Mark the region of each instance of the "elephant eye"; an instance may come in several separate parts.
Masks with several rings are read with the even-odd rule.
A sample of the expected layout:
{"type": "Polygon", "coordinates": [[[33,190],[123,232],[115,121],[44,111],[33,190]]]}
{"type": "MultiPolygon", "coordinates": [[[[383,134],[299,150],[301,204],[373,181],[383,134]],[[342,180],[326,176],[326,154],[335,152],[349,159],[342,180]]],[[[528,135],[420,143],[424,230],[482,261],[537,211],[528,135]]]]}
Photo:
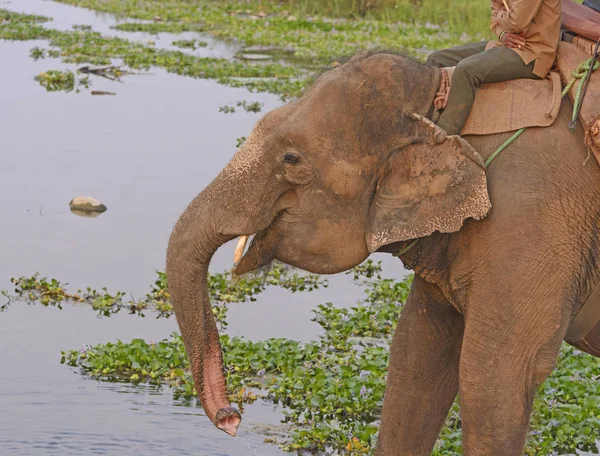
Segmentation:
{"type": "Polygon", "coordinates": [[[286,163],[293,164],[297,164],[299,161],[299,157],[289,152],[284,155],[283,162],[286,163]]]}

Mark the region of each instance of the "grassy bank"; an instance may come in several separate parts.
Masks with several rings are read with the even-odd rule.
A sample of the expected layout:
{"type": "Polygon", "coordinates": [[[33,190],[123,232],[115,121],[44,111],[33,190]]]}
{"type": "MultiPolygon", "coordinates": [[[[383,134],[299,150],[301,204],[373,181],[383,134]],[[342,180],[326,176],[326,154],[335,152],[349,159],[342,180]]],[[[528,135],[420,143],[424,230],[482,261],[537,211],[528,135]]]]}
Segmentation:
{"type": "Polygon", "coordinates": [[[439,1],[425,0],[414,2],[403,0],[397,2],[369,0],[365,1],[335,0],[321,2],[313,1],[262,2],[254,0],[244,1],[171,0],[164,2],[141,0],[56,0],[60,2],[115,14],[123,18],[152,21],[148,23],[124,23],[117,26],[121,30],[150,32],[201,30],[225,39],[234,39],[246,45],[282,49],[292,49],[297,56],[320,63],[356,52],[361,49],[380,47],[402,50],[421,56],[430,50],[445,47],[471,39],[480,39],[490,35],[489,28],[490,14],[489,3],[484,0],[439,1]]]}
{"type": "MultiPolygon", "coordinates": [[[[331,448],[347,455],[371,454],[376,440],[379,418],[385,387],[390,339],[410,288],[411,276],[400,282],[382,278],[380,265],[369,261],[349,272],[356,284],[364,288],[364,297],[352,308],[337,308],[332,303],[318,304],[313,320],[323,328],[321,340],[305,343],[284,339],[257,341],[221,336],[231,401],[241,408],[260,397],[283,406],[289,437],[275,442],[287,450],[307,449],[316,451],[331,448]]],[[[573,453],[577,450],[596,451],[595,443],[600,432],[600,360],[564,345],[559,356],[557,368],[536,396],[527,449],[527,455],[547,455],[573,453]]],[[[174,334],[168,339],[152,343],[138,339],[127,343],[119,341],[62,352],[62,362],[78,368],[82,374],[101,381],[149,382],[171,388],[176,399],[187,398],[193,405],[196,395],[190,375],[181,336],[174,334]]],[[[36,276],[13,279],[16,291],[5,294],[13,300],[59,306],[69,302],[89,305],[103,315],[109,316],[123,308],[139,315],[152,309],[158,310],[157,317],[172,315],[166,278],[161,272],[147,296],[139,301],[124,301],[125,293],[89,290],[68,291],[59,281],[36,276]]],[[[328,285],[320,276],[296,274],[278,266],[265,275],[233,282],[228,274],[212,274],[209,279],[209,289],[219,327],[226,328],[227,304],[255,299],[268,287],[281,287],[294,292],[306,292],[328,285]]],[[[433,454],[438,455],[461,455],[461,425],[458,406],[454,403],[433,454]]]]}
{"type": "Polygon", "coordinates": [[[137,19],[154,20],[159,17],[160,21],[190,23],[210,19],[206,22],[209,29],[221,21],[213,16],[223,13],[233,16],[243,14],[248,15],[251,20],[282,16],[287,20],[291,17],[317,20],[346,19],[357,22],[365,21],[390,23],[397,22],[408,24],[413,23],[430,23],[443,26],[445,30],[451,33],[475,35],[488,33],[490,20],[490,5],[488,0],[306,0],[263,1],[259,0],[179,0],[159,1],[137,0],[55,0],[60,2],[113,13],[137,19]]]}
{"type": "MultiPolygon", "coordinates": [[[[490,3],[484,0],[377,0],[284,0],[279,2],[271,1],[260,1],[256,3],[258,9],[267,10],[274,8],[274,4],[281,5],[282,9],[301,16],[319,16],[356,19],[365,18],[386,21],[415,22],[442,24],[447,24],[448,30],[452,32],[473,34],[486,33],[489,26],[490,3]]],[[[227,0],[224,2],[234,7],[241,3],[227,0]]]]}

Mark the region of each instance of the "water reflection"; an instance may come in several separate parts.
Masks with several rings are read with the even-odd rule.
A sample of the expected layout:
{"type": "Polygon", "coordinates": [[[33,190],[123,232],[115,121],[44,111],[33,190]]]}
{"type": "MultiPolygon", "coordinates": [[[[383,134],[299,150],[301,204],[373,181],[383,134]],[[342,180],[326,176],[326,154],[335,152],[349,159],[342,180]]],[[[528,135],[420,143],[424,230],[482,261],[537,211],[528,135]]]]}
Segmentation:
{"type": "Polygon", "coordinates": [[[87,211],[75,209],[71,208],[71,212],[76,215],[81,217],[94,218],[98,217],[103,212],[95,211],[87,211]]]}

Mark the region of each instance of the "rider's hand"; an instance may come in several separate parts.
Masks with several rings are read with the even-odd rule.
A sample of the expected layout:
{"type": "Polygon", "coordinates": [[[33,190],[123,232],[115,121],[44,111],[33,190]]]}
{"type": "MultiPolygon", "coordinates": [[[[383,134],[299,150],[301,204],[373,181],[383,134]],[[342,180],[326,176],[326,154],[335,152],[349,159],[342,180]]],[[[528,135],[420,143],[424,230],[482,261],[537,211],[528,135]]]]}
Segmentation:
{"type": "Polygon", "coordinates": [[[502,36],[500,40],[504,45],[508,47],[513,48],[523,49],[526,42],[524,38],[524,33],[520,34],[516,34],[505,32],[502,36]]]}

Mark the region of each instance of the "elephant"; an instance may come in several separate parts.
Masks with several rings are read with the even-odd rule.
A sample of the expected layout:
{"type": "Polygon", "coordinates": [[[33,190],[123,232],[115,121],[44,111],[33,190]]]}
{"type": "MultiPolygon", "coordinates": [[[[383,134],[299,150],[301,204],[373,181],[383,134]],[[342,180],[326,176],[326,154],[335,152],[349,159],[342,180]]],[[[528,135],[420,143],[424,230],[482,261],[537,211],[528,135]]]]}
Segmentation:
{"type": "MultiPolygon", "coordinates": [[[[430,455],[453,401],[459,394],[464,455],[523,455],[533,400],[538,387],[554,369],[559,349],[573,320],[600,278],[600,199],[595,195],[600,181],[599,163],[588,157],[582,128],[568,132],[572,103],[565,97],[558,117],[551,127],[528,129],[486,168],[483,162],[511,133],[470,137],[449,136],[427,118],[440,83],[440,69],[393,52],[360,52],[345,62],[319,75],[301,97],[263,115],[246,141],[218,176],[189,204],[173,228],[167,250],[167,275],[173,306],[187,352],[198,395],[208,418],[220,429],[235,437],[242,416],[228,402],[219,339],[207,292],[208,265],[214,253],[222,244],[241,236],[254,236],[247,250],[233,269],[239,276],[277,261],[317,274],[336,274],[358,265],[375,252],[395,254],[415,275],[391,343],[387,382],[375,454],[379,456],[430,455]]],[[[582,339],[566,341],[597,357],[600,353],[600,324],[582,339]]]]}

